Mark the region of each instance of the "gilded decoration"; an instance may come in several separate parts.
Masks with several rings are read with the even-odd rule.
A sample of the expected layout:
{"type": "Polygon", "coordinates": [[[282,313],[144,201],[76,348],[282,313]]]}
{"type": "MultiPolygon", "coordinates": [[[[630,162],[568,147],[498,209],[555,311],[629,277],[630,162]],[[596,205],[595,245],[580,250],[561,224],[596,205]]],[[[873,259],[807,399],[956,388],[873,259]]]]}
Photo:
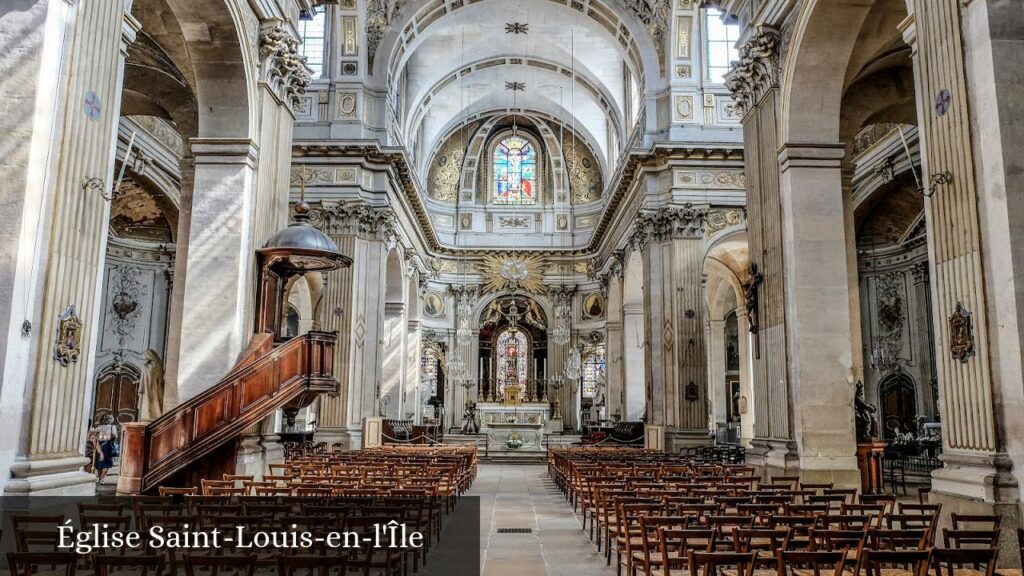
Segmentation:
{"type": "Polygon", "coordinates": [[[377,50],[390,23],[397,19],[407,0],[367,0],[366,8],[367,18],[366,27],[367,57],[369,67],[372,71],[377,50]]]}
{"type": "Polygon", "coordinates": [[[118,194],[111,203],[110,226],[110,233],[113,237],[139,240],[144,242],[169,243],[173,241],[173,232],[176,228],[176,220],[173,213],[173,207],[162,195],[158,198],[128,176],[121,183],[118,194]]]}
{"type": "Polygon", "coordinates": [[[446,308],[444,296],[434,291],[427,291],[423,297],[423,311],[426,316],[432,318],[443,318],[446,314],[446,308]]]}
{"type": "MultiPolygon", "coordinates": [[[[429,194],[432,199],[455,205],[460,185],[461,171],[465,155],[466,138],[461,138],[457,132],[445,142],[435,155],[429,169],[428,180],[430,184],[429,194]]],[[[472,134],[472,129],[467,130],[472,134]]]]}
{"type": "Polygon", "coordinates": [[[544,293],[543,274],[546,268],[546,263],[544,257],[539,255],[497,254],[483,256],[480,266],[484,279],[484,291],[521,290],[534,294],[544,293]]]}
{"type": "Polygon", "coordinates": [[[584,317],[588,319],[598,319],[604,316],[606,308],[606,303],[605,296],[600,292],[593,292],[583,296],[582,307],[582,312],[584,317]]]}
{"type": "Polygon", "coordinates": [[[75,306],[71,304],[58,316],[58,323],[57,334],[54,351],[54,358],[60,365],[65,367],[72,363],[77,363],[81,353],[82,323],[77,314],[75,306]]]}
{"type": "Polygon", "coordinates": [[[665,50],[667,31],[669,24],[669,18],[672,8],[670,0],[623,0],[627,7],[632,10],[645,26],[653,40],[658,57],[660,70],[665,70],[666,57],[665,50]]]}
{"type": "Polygon", "coordinates": [[[689,59],[691,55],[690,42],[692,23],[692,17],[686,16],[681,16],[676,19],[677,34],[676,32],[677,51],[676,56],[680,59],[689,59]]]}
{"type": "Polygon", "coordinates": [[[568,135],[566,143],[563,144],[563,153],[568,171],[573,204],[581,204],[599,200],[602,192],[602,179],[597,161],[590,149],[581,139],[574,135],[568,135]]]}
{"type": "Polygon", "coordinates": [[[507,320],[510,314],[517,314],[525,324],[543,330],[547,329],[544,315],[537,302],[529,298],[522,299],[510,298],[496,299],[489,304],[482,314],[481,319],[481,326],[497,325],[507,320]]]}
{"type": "Polygon", "coordinates": [[[342,19],[342,56],[358,56],[358,43],[357,20],[356,16],[344,16],[342,19]]]}

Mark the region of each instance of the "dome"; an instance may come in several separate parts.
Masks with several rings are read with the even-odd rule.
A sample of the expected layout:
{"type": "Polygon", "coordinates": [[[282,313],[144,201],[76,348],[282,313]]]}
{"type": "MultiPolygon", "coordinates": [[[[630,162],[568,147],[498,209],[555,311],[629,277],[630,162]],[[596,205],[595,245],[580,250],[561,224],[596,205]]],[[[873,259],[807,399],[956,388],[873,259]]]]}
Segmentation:
{"type": "Polygon", "coordinates": [[[327,270],[351,266],[351,259],[341,254],[336,244],[332,239],[309,223],[309,205],[301,201],[294,208],[294,222],[273,235],[259,252],[267,257],[286,264],[289,268],[299,271],[327,270]]]}

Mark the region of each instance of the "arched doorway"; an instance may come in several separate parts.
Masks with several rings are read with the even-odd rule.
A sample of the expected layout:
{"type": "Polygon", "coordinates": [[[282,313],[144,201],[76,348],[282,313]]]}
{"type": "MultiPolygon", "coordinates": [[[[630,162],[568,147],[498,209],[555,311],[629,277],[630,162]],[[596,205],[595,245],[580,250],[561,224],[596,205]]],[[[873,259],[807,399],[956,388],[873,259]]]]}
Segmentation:
{"type": "Polygon", "coordinates": [[[893,439],[897,434],[918,433],[917,426],[917,399],[914,382],[906,373],[899,373],[891,376],[882,381],[879,387],[882,432],[885,439],[893,439]]]}
{"type": "Polygon", "coordinates": [[[482,375],[481,396],[488,400],[501,401],[508,386],[518,386],[517,396],[522,402],[544,397],[549,391],[542,389],[547,370],[547,325],[546,314],[535,300],[525,297],[501,297],[492,301],[484,308],[480,320],[478,367],[482,375]]]}

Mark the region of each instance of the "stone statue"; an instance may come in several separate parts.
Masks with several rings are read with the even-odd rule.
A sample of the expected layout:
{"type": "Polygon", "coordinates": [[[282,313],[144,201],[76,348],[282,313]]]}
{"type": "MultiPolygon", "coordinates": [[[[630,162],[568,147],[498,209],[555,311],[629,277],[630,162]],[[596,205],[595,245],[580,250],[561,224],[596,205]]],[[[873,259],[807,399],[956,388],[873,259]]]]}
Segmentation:
{"type": "Polygon", "coordinates": [[[868,404],[865,399],[864,388],[863,382],[857,381],[854,403],[856,423],[856,433],[858,442],[870,442],[876,440],[879,435],[879,428],[877,419],[875,415],[877,410],[875,406],[868,404]]]}
{"type": "Polygon", "coordinates": [[[598,408],[604,407],[606,402],[606,380],[604,371],[599,373],[596,379],[593,405],[598,408]]]}
{"type": "Polygon", "coordinates": [[[470,401],[467,405],[463,415],[463,423],[461,431],[464,434],[477,434],[479,431],[479,427],[476,418],[476,404],[470,401]]]}
{"type": "Polygon", "coordinates": [[[163,412],[164,386],[164,367],[161,359],[156,351],[149,349],[144,354],[146,360],[140,383],[140,421],[151,421],[161,416],[163,412]]]}

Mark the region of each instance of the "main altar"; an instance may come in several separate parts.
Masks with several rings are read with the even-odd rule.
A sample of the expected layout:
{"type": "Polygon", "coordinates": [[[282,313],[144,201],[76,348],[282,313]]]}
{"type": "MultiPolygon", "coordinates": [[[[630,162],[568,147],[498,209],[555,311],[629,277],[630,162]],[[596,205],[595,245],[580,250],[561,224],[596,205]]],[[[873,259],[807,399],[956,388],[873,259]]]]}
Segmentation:
{"type": "Polygon", "coordinates": [[[529,394],[518,384],[508,384],[501,389],[500,397],[488,396],[477,401],[477,414],[480,420],[481,432],[487,435],[489,450],[496,451],[536,452],[545,450],[543,440],[544,434],[562,432],[562,420],[557,414],[552,418],[552,405],[535,394],[529,394]]]}

